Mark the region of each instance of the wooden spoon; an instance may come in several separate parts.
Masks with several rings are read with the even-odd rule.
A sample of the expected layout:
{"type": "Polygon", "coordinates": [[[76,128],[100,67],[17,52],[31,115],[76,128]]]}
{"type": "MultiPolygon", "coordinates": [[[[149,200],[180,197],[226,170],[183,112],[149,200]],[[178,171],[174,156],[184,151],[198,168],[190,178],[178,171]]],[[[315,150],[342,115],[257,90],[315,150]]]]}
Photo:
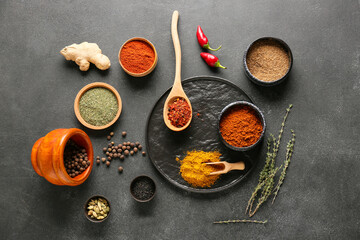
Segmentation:
{"type": "Polygon", "coordinates": [[[189,126],[192,119],[192,107],[190,101],[186,95],[182,87],[181,80],[181,50],[179,38],[177,28],[177,26],[179,15],[178,11],[174,11],[172,16],[171,31],[175,52],[176,63],[175,78],[174,83],[172,89],[167,98],[164,105],[163,112],[163,118],[166,125],[170,130],[177,131],[181,131],[185,129],[189,126]],[[183,98],[188,104],[190,108],[191,113],[190,118],[186,125],[182,127],[177,127],[172,125],[168,117],[168,110],[169,104],[171,104],[178,98],[183,98]]]}
{"type": "Polygon", "coordinates": [[[220,161],[222,162],[210,162],[205,164],[210,165],[218,165],[218,166],[222,165],[224,168],[223,170],[212,172],[208,175],[216,175],[223,174],[227,173],[232,170],[243,170],[245,169],[245,165],[244,162],[230,163],[229,163],[225,161],[220,161]]]}

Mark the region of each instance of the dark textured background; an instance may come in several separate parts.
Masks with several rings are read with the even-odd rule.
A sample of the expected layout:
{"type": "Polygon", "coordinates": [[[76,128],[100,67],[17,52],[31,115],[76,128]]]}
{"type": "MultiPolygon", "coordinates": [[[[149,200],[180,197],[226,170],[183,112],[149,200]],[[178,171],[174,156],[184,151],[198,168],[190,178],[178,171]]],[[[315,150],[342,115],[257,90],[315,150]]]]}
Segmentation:
{"type": "MultiPolygon", "coordinates": [[[[359,98],[360,92],[360,44],[360,23],[359,0],[288,1],[272,0],[240,1],[236,0],[220,1],[207,0],[189,1],[126,1],[122,0],[102,1],[4,1],[0,1],[0,110],[1,114],[0,137],[0,191],[0,227],[1,239],[241,239],[360,239],[359,201],[360,181],[360,150],[359,146],[360,124],[359,98]],[[146,119],[152,106],[165,90],[171,86],[174,76],[174,55],[170,32],[170,19],[174,9],[180,11],[179,32],[182,49],[182,79],[198,75],[214,75],[228,79],[249,94],[264,112],[268,125],[267,135],[277,132],[286,107],[291,103],[295,105],[289,117],[283,141],[289,140],[291,127],[297,132],[296,150],[286,179],[274,206],[267,202],[253,218],[270,221],[265,225],[246,224],[226,225],[212,225],[213,220],[245,218],[244,211],[250,194],[257,182],[257,176],[263,164],[265,148],[261,148],[260,163],[246,181],[220,194],[208,195],[191,194],[177,189],[168,183],[154,168],[148,158],[137,156],[124,162],[124,172],[121,176],[116,171],[119,161],[112,164],[110,168],[95,166],[89,179],[79,187],[62,187],[51,185],[33,171],[30,161],[30,154],[33,143],[51,130],[58,128],[82,127],[76,119],[73,110],[73,102],[77,92],[86,84],[97,81],[109,83],[119,91],[123,101],[123,112],[114,129],[117,133],[123,130],[128,130],[128,139],[144,142],[146,119]],[[290,78],[280,86],[268,89],[256,86],[245,78],[242,65],[243,52],[248,44],[261,36],[273,36],[285,40],[293,50],[294,64],[290,78]],[[117,61],[118,49],[128,39],[136,36],[146,37],[156,45],[159,56],[158,66],[150,76],[140,79],[130,77],[124,73],[117,61]],[[64,46],[83,41],[96,42],[112,62],[111,70],[102,72],[93,67],[86,73],[80,72],[74,63],[65,61],[59,52],[64,46]],[[87,198],[94,194],[103,194],[112,202],[112,215],[104,224],[92,224],[83,217],[82,207],[87,198]],[[129,191],[130,180],[143,172],[155,178],[159,192],[150,204],[139,204],[132,200],[129,191]],[[213,70],[206,66],[199,55],[201,51],[195,37],[196,25],[202,26],[213,47],[223,44],[222,50],[216,53],[228,70],[213,70]]],[[[91,136],[96,156],[106,141],[106,132],[85,131],[91,136]]],[[[284,157],[284,141],[279,161],[284,157]]],[[[113,140],[122,141],[118,133],[113,140]]]]}

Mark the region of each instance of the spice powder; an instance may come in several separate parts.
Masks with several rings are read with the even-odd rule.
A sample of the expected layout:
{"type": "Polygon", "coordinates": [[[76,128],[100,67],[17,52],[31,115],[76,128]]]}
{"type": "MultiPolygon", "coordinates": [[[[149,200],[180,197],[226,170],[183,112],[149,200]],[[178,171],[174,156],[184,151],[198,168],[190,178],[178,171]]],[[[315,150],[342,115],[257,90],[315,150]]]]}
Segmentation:
{"type": "Polygon", "coordinates": [[[263,81],[270,82],[277,80],[283,77],[287,72],[289,68],[290,64],[290,60],[289,56],[287,52],[282,45],[275,41],[270,39],[265,40],[261,40],[254,43],[249,50],[247,54],[246,61],[247,66],[252,75],[258,79],[263,81]]]}
{"type": "Polygon", "coordinates": [[[217,151],[206,152],[193,150],[194,151],[188,151],[186,156],[181,160],[178,158],[175,159],[181,164],[180,169],[180,173],[183,179],[187,182],[193,187],[199,187],[203,188],[206,187],[210,187],[216,182],[220,175],[208,175],[212,172],[220,170],[215,166],[205,164],[208,162],[219,162],[221,154],[217,151]]]}
{"type": "Polygon", "coordinates": [[[142,73],[146,71],[151,68],[155,60],[155,53],[152,47],[147,43],[143,41],[138,40],[134,40],[125,44],[121,50],[120,55],[120,61],[124,68],[130,72],[135,73],[142,73]]]}
{"type": "Polygon", "coordinates": [[[109,90],[105,88],[101,87],[97,87],[88,90],[84,93],[80,99],[79,104],[79,109],[81,117],[88,123],[94,126],[103,126],[111,122],[115,118],[118,111],[118,102],[116,96],[109,90]]]}
{"type": "Polygon", "coordinates": [[[227,143],[233,146],[238,147],[247,147],[252,145],[256,143],[262,134],[263,128],[261,121],[254,110],[247,106],[235,106],[227,111],[222,117],[220,121],[220,131],[223,138],[227,143]]]}

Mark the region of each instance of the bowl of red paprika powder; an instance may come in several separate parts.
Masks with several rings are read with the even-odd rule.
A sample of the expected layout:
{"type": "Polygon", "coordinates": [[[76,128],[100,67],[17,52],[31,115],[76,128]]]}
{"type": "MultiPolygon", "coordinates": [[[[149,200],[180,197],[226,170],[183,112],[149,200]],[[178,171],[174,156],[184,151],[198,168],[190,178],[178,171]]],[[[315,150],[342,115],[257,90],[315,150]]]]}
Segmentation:
{"type": "Polygon", "coordinates": [[[261,141],[263,139],[266,127],[265,119],[263,114],[259,108],[253,104],[245,101],[238,101],[230,104],[225,107],[222,111],[220,115],[218,124],[221,141],[229,148],[236,151],[246,151],[255,148],[261,141]]]}
{"type": "Polygon", "coordinates": [[[118,59],[119,57],[119,62],[124,71],[130,75],[136,77],[142,77],[147,75],[152,72],[155,68],[157,64],[158,60],[158,56],[155,48],[153,44],[148,40],[144,38],[139,37],[135,37],[128,40],[124,43],[120,49],[118,59]]]}

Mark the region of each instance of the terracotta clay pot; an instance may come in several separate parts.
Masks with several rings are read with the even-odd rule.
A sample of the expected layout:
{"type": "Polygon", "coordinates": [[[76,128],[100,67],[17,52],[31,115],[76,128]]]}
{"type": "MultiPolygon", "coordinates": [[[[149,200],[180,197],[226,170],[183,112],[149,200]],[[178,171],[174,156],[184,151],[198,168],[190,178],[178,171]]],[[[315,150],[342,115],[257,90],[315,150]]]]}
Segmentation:
{"type": "Polygon", "coordinates": [[[31,156],[32,165],[37,174],[43,177],[52,184],[59,185],[77,186],[83,183],[87,179],[91,172],[93,165],[93,148],[89,136],[83,131],[76,128],[71,128],[69,129],[56,129],[50,132],[44,137],[37,140],[33,146],[31,156]],[[73,140],[78,145],[86,149],[89,161],[91,162],[90,166],[83,172],[79,175],[73,178],[70,177],[66,171],[63,158],[65,146],[69,139],[73,140]]]}

